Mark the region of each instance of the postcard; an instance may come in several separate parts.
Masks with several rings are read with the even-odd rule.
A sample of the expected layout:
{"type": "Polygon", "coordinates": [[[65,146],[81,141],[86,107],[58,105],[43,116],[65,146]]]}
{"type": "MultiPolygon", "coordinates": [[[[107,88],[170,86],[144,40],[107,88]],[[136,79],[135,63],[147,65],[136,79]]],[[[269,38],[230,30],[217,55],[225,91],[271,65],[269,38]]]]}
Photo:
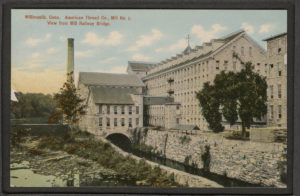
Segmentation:
{"type": "Polygon", "coordinates": [[[244,187],[287,188],[287,70],[288,66],[287,41],[287,10],[247,10],[197,9],[191,10],[173,9],[11,9],[11,42],[10,159],[10,187],[124,187],[177,188],[232,188],[244,187]]]}

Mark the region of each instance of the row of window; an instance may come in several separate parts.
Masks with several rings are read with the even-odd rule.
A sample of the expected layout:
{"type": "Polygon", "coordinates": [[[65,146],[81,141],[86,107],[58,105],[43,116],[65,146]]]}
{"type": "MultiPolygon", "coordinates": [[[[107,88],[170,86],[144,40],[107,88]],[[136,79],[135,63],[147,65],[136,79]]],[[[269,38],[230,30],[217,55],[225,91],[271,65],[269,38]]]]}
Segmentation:
{"type": "MultiPolygon", "coordinates": [[[[282,97],[281,84],[278,84],[277,87],[278,92],[277,90],[278,93],[277,94],[279,99],[283,98],[282,97]]],[[[270,98],[273,99],[274,97],[273,93],[274,95],[274,89],[273,85],[271,85],[269,86],[270,90],[270,98]]]]}
{"type": "MultiPolygon", "coordinates": [[[[241,55],[244,56],[245,54],[245,50],[243,46],[241,48],[241,55]]],[[[249,56],[252,56],[252,47],[249,47],[248,52],[249,56]]],[[[233,51],[236,51],[236,46],[233,46],[233,51]]]]}
{"type": "MultiPolygon", "coordinates": [[[[113,109],[113,113],[116,114],[118,114],[118,107],[121,107],[120,110],[121,108],[120,112],[121,114],[125,114],[125,107],[124,105],[118,106],[114,106],[106,105],[106,114],[110,114],[111,112],[111,108],[113,109]]],[[[127,106],[128,115],[129,114],[133,114],[133,106],[127,106]]],[[[99,105],[99,114],[103,114],[103,105],[99,105]]],[[[139,106],[135,106],[135,113],[138,114],[139,114],[139,106]]]]}
{"type": "MultiPolygon", "coordinates": [[[[281,119],[282,117],[282,107],[283,106],[279,105],[277,107],[277,116],[278,114],[277,118],[281,119]]],[[[272,105],[270,105],[270,118],[273,119],[274,117],[274,106],[272,105]]]]}
{"type": "MultiPolygon", "coordinates": [[[[106,125],[106,127],[110,127],[111,125],[111,120],[110,118],[106,118],[106,120],[107,121],[103,122],[104,119],[103,118],[99,118],[99,126],[102,127],[104,122],[106,125]]],[[[120,126],[124,127],[125,125],[125,118],[120,118],[120,122],[119,120],[120,126]]],[[[113,118],[112,121],[113,119],[113,123],[114,127],[117,127],[118,125],[118,118],[113,118]]],[[[128,121],[128,127],[132,127],[132,118],[129,118],[128,121]]],[[[139,124],[139,118],[136,118],[135,121],[136,126],[140,125],[139,124]]]]}

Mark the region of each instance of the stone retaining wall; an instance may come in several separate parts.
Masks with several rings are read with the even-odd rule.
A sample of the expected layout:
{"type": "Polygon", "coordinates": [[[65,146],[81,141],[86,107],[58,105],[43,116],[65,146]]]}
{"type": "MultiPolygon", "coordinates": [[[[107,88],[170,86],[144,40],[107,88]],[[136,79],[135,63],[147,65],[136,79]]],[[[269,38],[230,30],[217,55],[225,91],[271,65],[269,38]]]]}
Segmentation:
{"type": "Polygon", "coordinates": [[[251,183],[258,184],[260,183],[266,186],[286,187],[286,185],[280,182],[280,171],[278,168],[278,162],[282,160],[282,156],[286,153],[286,145],[281,143],[266,143],[249,141],[231,140],[221,137],[217,134],[209,133],[200,133],[193,135],[188,135],[182,132],[148,130],[146,137],[142,138],[145,144],[153,147],[155,152],[162,153],[166,158],[178,161],[183,163],[186,162],[196,164],[199,168],[203,168],[203,161],[201,157],[205,152],[205,146],[210,146],[210,172],[245,181],[251,183]]]}
{"type": "MultiPolygon", "coordinates": [[[[215,182],[200,176],[194,175],[181,171],[153,162],[146,160],[145,160],[147,164],[148,164],[154,168],[154,167],[158,166],[165,172],[169,175],[174,174],[174,181],[178,183],[179,184],[190,187],[207,188],[209,187],[214,188],[222,188],[223,186],[215,182]]],[[[96,138],[99,139],[103,142],[107,142],[111,144],[115,149],[117,151],[124,156],[129,156],[135,160],[139,162],[142,158],[136,156],[130,153],[125,152],[115,145],[111,143],[107,140],[103,138],[99,137],[96,138]]]]}

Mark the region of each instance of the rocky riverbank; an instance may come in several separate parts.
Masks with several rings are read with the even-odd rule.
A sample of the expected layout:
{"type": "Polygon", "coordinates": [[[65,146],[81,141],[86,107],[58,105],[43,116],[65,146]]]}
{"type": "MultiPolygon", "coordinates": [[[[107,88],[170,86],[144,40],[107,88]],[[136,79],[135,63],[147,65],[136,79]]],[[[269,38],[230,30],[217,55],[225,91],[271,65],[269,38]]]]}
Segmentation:
{"type": "MultiPolygon", "coordinates": [[[[63,181],[57,186],[152,186],[171,187],[182,186],[174,181],[174,175],[167,173],[158,167],[152,167],[146,163],[143,159],[137,161],[116,151],[109,143],[102,142],[94,139],[94,136],[89,134],[78,131],[70,131],[64,135],[58,136],[34,136],[26,131],[20,131],[11,135],[11,169],[14,173],[13,179],[17,179],[23,176],[18,176],[22,169],[29,170],[34,174],[46,176],[51,176],[63,181]],[[25,162],[29,164],[20,168],[18,164],[25,162]]],[[[27,179],[32,178],[29,175],[27,179]]]]}
{"type": "MultiPolygon", "coordinates": [[[[94,161],[80,157],[76,155],[71,155],[63,151],[59,151],[43,150],[41,154],[37,154],[24,146],[25,147],[11,150],[11,162],[10,160],[13,182],[18,178],[35,182],[31,178],[34,173],[38,175],[34,177],[48,176],[49,186],[50,184],[50,178],[52,186],[93,186],[136,185],[136,180],[128,179],[124,176],[122,176],[112,169],[105,168],[98,163],[94,161]]],[[[34,184],[26,183],[27,186],[37,186],[34,184]]],[[[12,185],[17,186],[17,185],[12,183],[12,185]]]]}

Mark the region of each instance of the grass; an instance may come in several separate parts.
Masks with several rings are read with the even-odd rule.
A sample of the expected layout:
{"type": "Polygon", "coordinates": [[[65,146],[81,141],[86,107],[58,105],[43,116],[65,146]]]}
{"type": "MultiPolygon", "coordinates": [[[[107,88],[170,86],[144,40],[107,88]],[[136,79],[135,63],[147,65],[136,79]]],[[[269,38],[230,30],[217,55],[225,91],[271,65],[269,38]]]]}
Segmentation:
{"type": "Polygon", "coordinates": [[[146,164],[145,160],[141,160],[137,162],[129,156],[126,157],[116,152],[114,148],[108,143],[102,142],[94,139],[92,135],[79,131],[69,131],[66,135],[62,136],[48,136],[40,137],[40,141],[38,147],[41,149],[47,148],[53,150],[63,150],[70,154],[74,154],[84,158],[92,160],[97,162],[103,166],[110,169],[114,170],[123,176],[125,176],[129,179],[139,181],[144,181],[143,185],[152,186],[161,186],[168,187],[179,186],[174,180],[174,176],[168,175],[159,168],[158,167],[152,168],[150,165],[146,164]],[[89,139],[86,141],[78,141],[74,139],[79,137],[86,137],[89,139]]]}

